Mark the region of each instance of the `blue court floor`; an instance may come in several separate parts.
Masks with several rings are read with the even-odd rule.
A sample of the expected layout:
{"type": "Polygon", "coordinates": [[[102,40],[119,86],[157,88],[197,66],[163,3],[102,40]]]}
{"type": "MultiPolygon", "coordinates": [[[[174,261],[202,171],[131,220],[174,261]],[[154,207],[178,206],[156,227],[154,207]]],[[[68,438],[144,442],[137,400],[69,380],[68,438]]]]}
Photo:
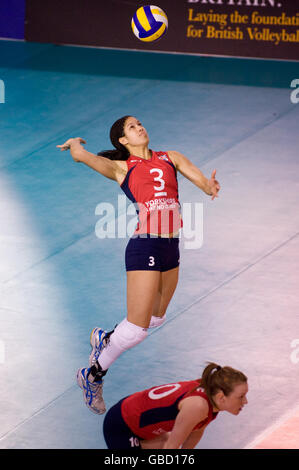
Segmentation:
{"type": "Polygon", "coordinates": [[[222,188],[218,199],[212,201],[186,179],[179,177],[180,203],[202,208],[202,242],[194,245],[182,235],[180,282],[169,307],[166,324],[151,333],[147,340],[120,357],[105,376],[104,395],[107,408],[128,394],[154,385],[199,377],[207,360],[241,369],[249,378],[248,404],[238,417],[223,412],[207,429],[197,448],[242,449],[299,403],[299,352],[295,342],[299,337],[299,177],[299,106],[290,101],[290,82],[299,76],[299,64],[118,51],[0,41],[0,79],[5,83],[5,102],[0,107],[0,449],[103,449],[102,425],[103,417],[92,414],[85,405],[75,379],[77,368],[87,366],[90,330],[97,325],[109,330],[126,315],[126,282],[124,260],[126,238],[98,238],[97,229],[103,202],[116,209],[116,222],[125,216],[125,208],[117,206],[121,192],[116,183],[73,161],[68,152],[60,152],[55,147],[70,137],[80,136],[87,141],[86,149],[92,152],[110,148],[109,128],[117,118],[130,113],[142,121],[150,136],[150,147],[156,150],[177,150],[185,154],[209,177],[215,167],[222,188]]]}

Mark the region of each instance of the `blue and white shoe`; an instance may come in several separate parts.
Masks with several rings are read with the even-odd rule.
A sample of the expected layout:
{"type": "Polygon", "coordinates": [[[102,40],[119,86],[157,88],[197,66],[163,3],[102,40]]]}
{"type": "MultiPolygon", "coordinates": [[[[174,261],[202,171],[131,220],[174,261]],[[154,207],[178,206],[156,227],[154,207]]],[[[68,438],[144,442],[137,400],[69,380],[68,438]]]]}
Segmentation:
{"type": "Polygon", "coordinates": [[[99,357],[103,349],[107,346],[109,339],[110,336],[114,330],[110,332],[107,332],[98,327],[97,327],[92,330],[90,337],[90,343],[92,347],[92,349],[91,353],[89,357],[89,367],[91,367],[95,364],[99,357]]]}
{"type": "Polygon", "coordinates": [[[87,377],[89,369],[85,368],[80,368],[77,373],[77,382],[80,388],[82,389],[83,393],[84,400],[88,408],[93,412],[97,414],[101,414],[105,413],[106,409],[102,394],[103,382],[103,378],[96,382],[89,381],[87,377]]]}

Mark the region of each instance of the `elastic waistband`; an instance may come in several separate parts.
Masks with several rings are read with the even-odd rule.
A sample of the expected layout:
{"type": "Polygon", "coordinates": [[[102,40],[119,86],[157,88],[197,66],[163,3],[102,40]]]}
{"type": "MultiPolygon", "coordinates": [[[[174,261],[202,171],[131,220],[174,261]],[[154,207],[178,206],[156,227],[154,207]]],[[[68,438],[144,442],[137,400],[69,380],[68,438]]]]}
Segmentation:
{"type": "Polygon", "coordinates": [[[179,231],[174,233],[168,234],[155,234],[149,233],[135,234],[130,238],[143,238],[145,239],[150,238],[169,239],[177,239],[180,237],[180,233],[179,231]]]}

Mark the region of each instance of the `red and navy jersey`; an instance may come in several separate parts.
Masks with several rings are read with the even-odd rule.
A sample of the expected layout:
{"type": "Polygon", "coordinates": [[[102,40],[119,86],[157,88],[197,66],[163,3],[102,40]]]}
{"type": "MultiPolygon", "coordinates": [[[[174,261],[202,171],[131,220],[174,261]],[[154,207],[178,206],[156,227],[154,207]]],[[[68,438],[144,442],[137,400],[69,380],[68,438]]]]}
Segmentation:
{"type": "Polygon", "coordinates": [[[179,412],[178,405],[182,399],[191,396],[199,396],[207,400],[209,409],[207,418],[197,424],[193,430],[199,429],[210,422],[215,419],[218,413],[213,411],[213,407],[206,394],[200,386],[200,381],[185,381],[183,382],[173,383],[154,387],[131,395],[124,399],[121,405],[121,412],[124,420],[132,431],[139,437],[143,439],[152,439],[158,435],[172,430],[176,417],[179,412]]]}
{"type": "Polygon", "coordinates": [[[138,216],[138,223],[135,234],[142,234],[146,233],[157,234],[168,234],[178,232],[182,225],[179,200],[178,197],[178,184],[177,180],[176,169],[168,155],[167,152],[156,152],[152,151],[151,159],[147,160],[142,158],[131,155],[127,160],[128,172],[121,186],[121,188],[127,196],[135,205],[138,216]]]}

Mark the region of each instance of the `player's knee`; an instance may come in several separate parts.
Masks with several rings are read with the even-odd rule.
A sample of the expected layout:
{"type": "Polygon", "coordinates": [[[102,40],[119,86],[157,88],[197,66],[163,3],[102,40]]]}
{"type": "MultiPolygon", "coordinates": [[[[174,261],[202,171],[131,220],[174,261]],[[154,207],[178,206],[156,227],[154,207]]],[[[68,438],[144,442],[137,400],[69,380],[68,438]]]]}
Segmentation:
{"type": "Polygon", "coordinates": [[[130,322],[125,319],[118,325],[113,333],[110,338],[110,342],[116,344],[124,350],[130,349],[141,342],[147,337],[148,333],[147,329],[136,325],[130,322]]]}

